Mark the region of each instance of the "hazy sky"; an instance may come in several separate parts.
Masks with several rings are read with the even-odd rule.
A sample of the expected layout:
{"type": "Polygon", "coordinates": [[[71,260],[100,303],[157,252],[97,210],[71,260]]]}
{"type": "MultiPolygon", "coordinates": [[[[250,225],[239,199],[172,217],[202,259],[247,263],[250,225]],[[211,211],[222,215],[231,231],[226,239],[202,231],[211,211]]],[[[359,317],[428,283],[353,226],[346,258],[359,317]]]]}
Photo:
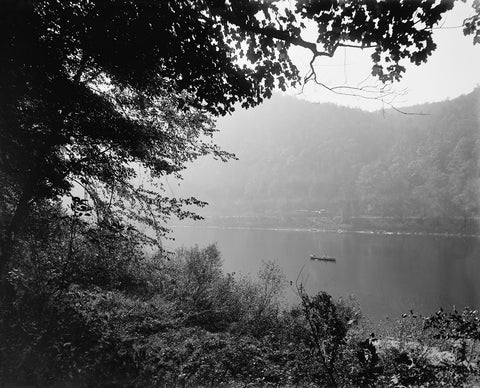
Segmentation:
{"type": "MultiPolygon", "coordinates": [[[[469,92],[480,85],[480,44],[473,45],[473,36],[464,37],[461,27],[463,20],[472,14],[472,9],[470,3],[457,2],[453,10],[448,13],[443,23],[443,28],[434,30],[434,40],[437,44],[437,48],[426,64],[416,66],[408,62],[403,63],[407,70],[402,81],[393,86],[398,95],[394,103],[396,107],[406,106],[424,102],[438,101],[456,97],[469,92]]],[[[373,50],[343,49],[338,50],[333,58],[318,58],[316,62],[317,73],[322,81],[329,86],[345,85],[356,86],[369,77],[371,66],[370,55],[373,50]]],[[[311,84],[305,90],[302,97],[312,101],[325,102],[334,102],[339,104],[358,107],[370,110],[381,109],[383,104],[379,101],[372,101],[350,96],[338,96],[320,87],[311,84]]],[[[311,56],[307,50],[294,48],[291,53],[302,74],[306,73],[311,56]]],[[[375,84],[374,80],[370,77],[362,86],[375,84]]]]}

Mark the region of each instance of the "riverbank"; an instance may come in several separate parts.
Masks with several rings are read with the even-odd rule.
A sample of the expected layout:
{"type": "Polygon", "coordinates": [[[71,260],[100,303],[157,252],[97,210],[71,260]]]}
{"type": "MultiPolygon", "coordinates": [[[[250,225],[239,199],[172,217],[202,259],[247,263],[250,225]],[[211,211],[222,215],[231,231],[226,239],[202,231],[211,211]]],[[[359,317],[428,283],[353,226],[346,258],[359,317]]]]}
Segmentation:
{"type": "Polygon", "coordinates": [[[293,230],[318,232],[351,233],[386,235],[409,235],[466,238],[480,238],[480,221],[476,218],[461,219],[457,218],[432,218],[410,217],[403,218],[391,217],[374,217],[370,216],[352,217],[346,221],[339,216],[325,217],[296,215],[218,215],[214,216],[207,216],[201,221],[190,221],[177,223],[172,227],[194,227],[228,229],[273,230],[293,230]]]}
{"type": "MultiPolygon", "coordinates": [[[[445,312],[441,310],[431,316],[423,317],[411,311],[392,321],[389,325],[376,328],[363,318],[363,313],[353,301],[335,298],[323,291],[309,294],[303,284],[296,284],[298,300],[295,305],[285,306],[283,298],[289,283],[279,266],[272,261],[264,262],[255,277],[234,275],[224,271],[222,255],[214,244],[203,248],[182,249],[165,261],[161,255],[152,260],[130,262],[128,267],[118,268],[126,251],[117,250],[115,271],[108,270],[113,280],[107,285],[80,284],[78,274],[68,274],[68,287],[59,287],[58,278],[45,273],[48,288],[38,289],[35,281],[23,275],[29,267],[17,271],[12,279],[14,303],[0,305],[0,387],[156,387],[160,386],[185,387],[355,387],[452,386],[477,387],[479,380],[479,311],[466,308],[462,311],[445,312]]],[[[92,280],[99,274],[98,261],[90,260],[80,270],[92,280]]]]}

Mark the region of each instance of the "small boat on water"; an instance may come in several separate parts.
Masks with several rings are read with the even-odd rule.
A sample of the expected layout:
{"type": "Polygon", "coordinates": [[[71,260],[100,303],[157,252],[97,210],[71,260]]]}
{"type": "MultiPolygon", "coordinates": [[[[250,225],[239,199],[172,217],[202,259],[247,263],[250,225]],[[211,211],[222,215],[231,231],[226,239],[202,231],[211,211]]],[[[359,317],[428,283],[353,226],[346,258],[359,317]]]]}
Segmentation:
{"type": "Polygon", "coordinates": [[[325,256],[327,255],[321,256],[317,256],[312,254],[311,256],[310,254],[310,259],[313,260],[322,261],[335,262],[336,260],[336,258],[325,256]]]}

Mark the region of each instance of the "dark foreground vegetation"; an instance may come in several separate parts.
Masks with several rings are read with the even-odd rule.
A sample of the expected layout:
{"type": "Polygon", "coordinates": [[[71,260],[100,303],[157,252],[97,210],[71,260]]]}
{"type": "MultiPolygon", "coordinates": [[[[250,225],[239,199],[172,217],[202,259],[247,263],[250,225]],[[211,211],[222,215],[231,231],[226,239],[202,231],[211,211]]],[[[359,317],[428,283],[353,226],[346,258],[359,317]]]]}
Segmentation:
{"type": "Polygon", "coordinates": [[[83,212],[77,211],[69,218],[57,207],[45,206],[34,209],[23,238],[14,253],[17,265],[8,272],[8,296],[3,298],[0,314],[0,385],[7,387],[81,387],[266,386],[472,386],[479,383],[480,325],[478,311],[440,312],[426,319],[409,312],[388,330],[373,334],[354,305],[334,299],[323,291],[311,297],[297,284],[299,305],[288,307],[282,304],[282,291],[288,285],[280,269],[273,262],[264,263],[255,279],[223,273],[220,253],[214,245],[204,248],[183,249],[172,255],[158,254],[147,257],[142,253],[140,241],[134,232],[113,224],[94,226],[83,221],[83,212]]]}

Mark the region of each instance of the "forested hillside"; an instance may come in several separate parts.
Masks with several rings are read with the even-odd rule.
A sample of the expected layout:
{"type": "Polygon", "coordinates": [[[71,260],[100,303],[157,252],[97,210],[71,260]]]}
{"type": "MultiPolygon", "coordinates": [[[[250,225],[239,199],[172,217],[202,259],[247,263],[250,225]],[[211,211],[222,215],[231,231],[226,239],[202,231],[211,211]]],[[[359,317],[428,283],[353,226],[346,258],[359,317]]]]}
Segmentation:
{"type": "Polygon", "coordinates": [[[186,194],[194,193],[211,204],[204,213],[220,215],[284,214],[297,211],[326,209],[330,215],[359,216],[449,218],[478,216],[480,184],[479,175],[480,121],[480,89],[470,94],[448,101],[404,108],[406,112],[419,113],[414,115],[406,115],[390,110],[383,112],[368,112],[327,104],[314,104],[291,97],[276,96],[261,106],[247,111],[239,111],[219,122],[220,132],[217,142],[227,150],[234,152],[240,160],[224,164],[210,160],[202,160],[186,172],[178,192],[186,194]]]}

